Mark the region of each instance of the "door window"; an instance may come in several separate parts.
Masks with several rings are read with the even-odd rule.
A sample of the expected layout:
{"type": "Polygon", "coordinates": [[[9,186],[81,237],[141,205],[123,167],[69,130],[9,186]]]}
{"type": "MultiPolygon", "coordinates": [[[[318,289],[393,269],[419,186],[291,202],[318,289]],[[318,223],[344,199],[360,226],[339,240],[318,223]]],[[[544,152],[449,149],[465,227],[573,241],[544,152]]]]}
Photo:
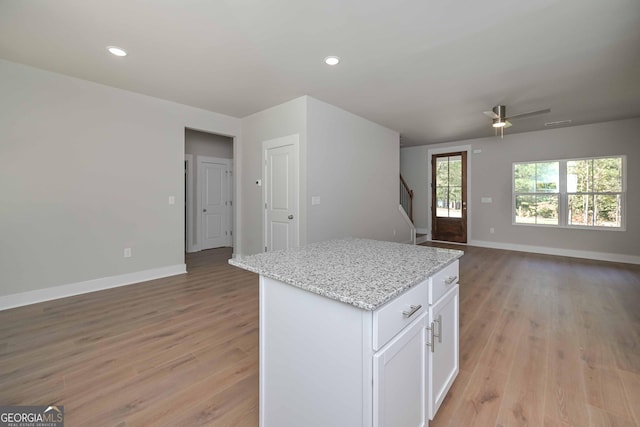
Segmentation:
{"type": "Polygon", "coordinates": [[[436,217],[461,218],[462,216],[463,201],[462,194],[462,156],[458,154],[452,156],[438,157],[436,161],[436,217]]]}

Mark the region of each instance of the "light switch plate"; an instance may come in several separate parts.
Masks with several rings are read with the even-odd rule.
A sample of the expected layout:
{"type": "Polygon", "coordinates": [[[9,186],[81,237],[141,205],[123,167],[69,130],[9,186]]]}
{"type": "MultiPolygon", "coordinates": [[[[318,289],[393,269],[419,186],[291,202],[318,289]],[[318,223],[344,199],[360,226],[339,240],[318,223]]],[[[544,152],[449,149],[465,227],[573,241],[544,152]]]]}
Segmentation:
{"type": "Polygon", "coordinates": [[[481,200],[482,203],[492,203],[492,198],[490,197],[482,197],[481,200]]]}
{"type": "Polygon", "coordinates": [[[169,195],[168,200],[169,205],[175,205],[175,196],[170,196],[169,195]]]}
{"type": "Polygon", "coordinates": [[[312,205],[319,205],[320,203],[320,196],[312,196],[312,205]]]}

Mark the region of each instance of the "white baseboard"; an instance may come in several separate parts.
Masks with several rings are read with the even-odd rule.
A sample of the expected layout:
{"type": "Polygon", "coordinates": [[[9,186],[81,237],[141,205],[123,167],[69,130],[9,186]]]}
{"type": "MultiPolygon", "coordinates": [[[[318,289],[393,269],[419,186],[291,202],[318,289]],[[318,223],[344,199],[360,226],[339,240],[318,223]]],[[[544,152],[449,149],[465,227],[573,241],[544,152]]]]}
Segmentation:
{"type": "Polygon", "coordinates": [[[195,245],[187,247],[186,252],[189,253],[199,252],[200,250],[200,249],[199,245],[195,245]]]}
{"type": "MultiPolygon", "coordinates": [[[[407,224],[409,228],[410,236],[411,234],[410,244],[415,244],[416,238],[416,229],[413,223],[405,211],[403,207],[399,203],[399,210],[402,216],[407,224]]],[[[394,233],[395,235],[395,230],[394,233]]]]}
{"type": "Polygon", "coordinates": [[[498,242],[471,240],[467,245],[491,248],[535,253],[588,259],[633,264],[640,264],[640,256],[629,255],[609,253],[568,249],[535,246],[498,242]]]}
{"type": "Polygon", "coordinates": [[[152,269],[120,275],[101,278],[59,286],[3,296],[0,296],[0,310],[4,310],[8,309],[37,303],[52,300],[108,289],[176,275],[186,273],[186,264],[175,265],[152,269]]]}
{"type": "Polygon", "coordinates": [[[430,240],[428,235],[424,235],[416,238],[416,244],[419,244],[424,243],[430,240]]]}
{"type": "Polygon", "coordinates": [[[427,228],[416,228],[416,232],[420,234],[429,234],[429,229],[427,228]]]}

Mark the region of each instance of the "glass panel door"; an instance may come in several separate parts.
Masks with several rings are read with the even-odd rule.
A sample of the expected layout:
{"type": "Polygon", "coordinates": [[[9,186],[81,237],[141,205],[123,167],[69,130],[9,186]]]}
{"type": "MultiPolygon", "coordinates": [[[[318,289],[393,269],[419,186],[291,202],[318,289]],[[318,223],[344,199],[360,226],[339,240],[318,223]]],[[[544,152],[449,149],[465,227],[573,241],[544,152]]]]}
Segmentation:
{"type": "Polygon", "coordinates": [[[432,240],[438,240],[467,243],[466,231],[466,152],[457,152],[433,155],[432,158],[432,240]]]}

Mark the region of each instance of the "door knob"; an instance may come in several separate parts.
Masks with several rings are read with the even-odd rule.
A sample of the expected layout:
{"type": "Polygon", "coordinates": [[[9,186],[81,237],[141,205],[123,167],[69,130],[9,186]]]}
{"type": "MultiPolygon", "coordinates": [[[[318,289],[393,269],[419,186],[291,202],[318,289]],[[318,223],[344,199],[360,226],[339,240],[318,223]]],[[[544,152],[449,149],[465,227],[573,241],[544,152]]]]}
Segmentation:
{"type": "Polygon", "coordinates": [[[206,213],[208,211],[206,209],[202,209],[204,210],[202,211],[206,213]]]}
{"type": "Polygon", "coordinates": [[[292,220],[294,217],[292,214],[288,216],[288,219],[292,220]]]}

